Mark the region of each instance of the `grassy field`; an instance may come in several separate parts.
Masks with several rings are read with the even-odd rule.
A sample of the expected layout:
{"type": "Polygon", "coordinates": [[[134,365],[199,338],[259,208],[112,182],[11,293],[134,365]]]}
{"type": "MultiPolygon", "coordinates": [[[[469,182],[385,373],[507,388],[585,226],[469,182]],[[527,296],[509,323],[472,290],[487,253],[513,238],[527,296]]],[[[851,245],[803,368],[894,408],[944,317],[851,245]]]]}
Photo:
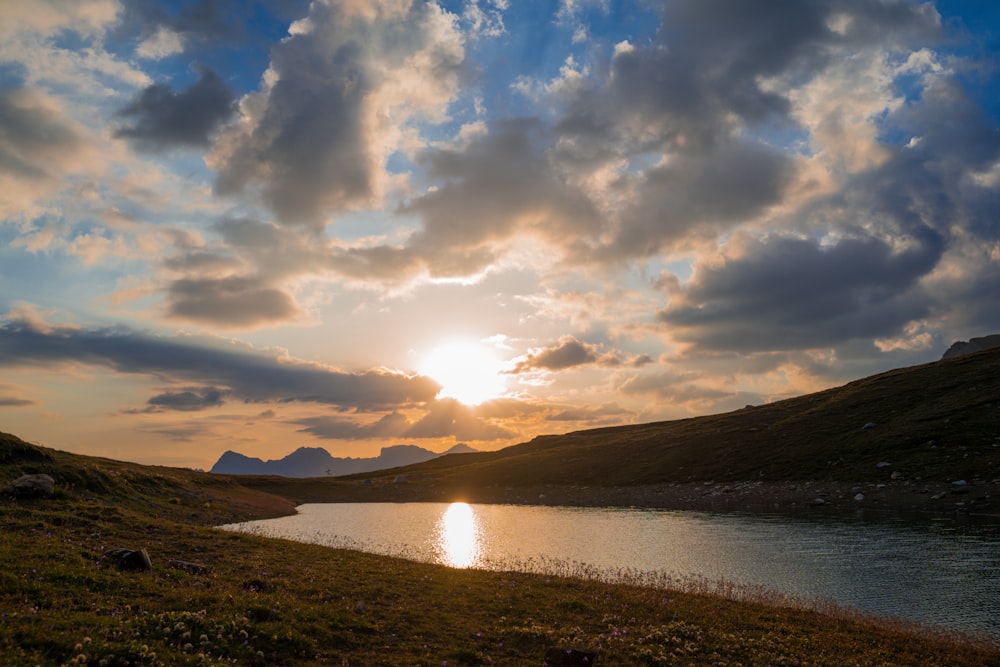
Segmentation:
{"type": "Polygon", "coordinates": [[[704,585],[690,582],[672,590],[567,577],[461,570],[373,555],[222,532],[210,527],[219,523],[287,513],[292,505],[285,499],[241,486],[235,480],[182,470],[151,467],[80,456],[31,446],[12,436],[0,435],[0,485],[26,472],[47,472],[58,481],[54,498],[0,499],[0,664],[6,665],[416,665],[451,667],[462,665],[542,665],[549,648],[561,655],[571,648],[595,652],[597,665],[1000,665],[1000,646],[838,612],[823,613],[790,606],[757,591],[723,590],[740,601],[703,593],[704,585]],[[147,549],[154,567],[151,572],[125,572],[101,559],[106,548],[147,549]],[[206,571],[195,572],[171,566],[171,560],[200,564],[206,571]]]}

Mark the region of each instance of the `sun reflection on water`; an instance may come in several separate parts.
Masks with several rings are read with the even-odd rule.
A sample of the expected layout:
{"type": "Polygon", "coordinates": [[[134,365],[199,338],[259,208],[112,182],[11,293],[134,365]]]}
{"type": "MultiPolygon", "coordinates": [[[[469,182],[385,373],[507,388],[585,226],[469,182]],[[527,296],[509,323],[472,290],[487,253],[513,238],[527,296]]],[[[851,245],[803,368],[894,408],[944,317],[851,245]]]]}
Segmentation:
{"type": "Polygon", "coordinates": [[[468,503],[456,502],[449,505],[437,523],[436,529],[438,558],[443,564],[458,568],[466,568],[475,565],[480,556],[481,538],[478,522],[474,511],[468,503]]]}

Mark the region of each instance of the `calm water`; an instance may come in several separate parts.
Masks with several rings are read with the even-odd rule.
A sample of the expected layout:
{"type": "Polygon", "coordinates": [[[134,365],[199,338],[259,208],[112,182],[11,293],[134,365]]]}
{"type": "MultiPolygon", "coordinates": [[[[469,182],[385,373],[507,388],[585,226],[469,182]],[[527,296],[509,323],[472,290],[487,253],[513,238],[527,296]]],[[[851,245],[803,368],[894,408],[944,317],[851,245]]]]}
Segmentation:
{"type": "Polygon", "coordinates": [[[368,504],[309,504],[300,506],[296,516],[223,526],[227,529],[391,555],[454,566],[560,572],[585,570],[622,571],[706,578],[768,588],[798,597],[827,599],[864,611],[1000,637],[1000,526],[943,520],[920,523],[852,521],[628,509],[418,503],[404,504],[368,504]]]}

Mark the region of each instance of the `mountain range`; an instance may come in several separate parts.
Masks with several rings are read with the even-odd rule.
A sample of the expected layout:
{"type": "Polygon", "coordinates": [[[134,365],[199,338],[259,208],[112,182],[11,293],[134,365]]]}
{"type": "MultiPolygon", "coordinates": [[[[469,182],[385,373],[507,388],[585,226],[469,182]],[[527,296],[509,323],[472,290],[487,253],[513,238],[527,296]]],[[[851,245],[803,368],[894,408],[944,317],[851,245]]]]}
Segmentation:
{"type": "Polygon", "coordinates": [[[334,457],[326,449],[315,447],[300,447],[281,459],[265,460],[247,456],[231,450],[224,453],[211,469],[211,474],[276,475],[286,477],[315,477],[360,474],[385,469],[425,462],[445,455],[473,453],[479,451],[461,443],[443,452],[437,453],[415,445],[404,444],[382,448],[378,457],[362,458],[334,457]]]}

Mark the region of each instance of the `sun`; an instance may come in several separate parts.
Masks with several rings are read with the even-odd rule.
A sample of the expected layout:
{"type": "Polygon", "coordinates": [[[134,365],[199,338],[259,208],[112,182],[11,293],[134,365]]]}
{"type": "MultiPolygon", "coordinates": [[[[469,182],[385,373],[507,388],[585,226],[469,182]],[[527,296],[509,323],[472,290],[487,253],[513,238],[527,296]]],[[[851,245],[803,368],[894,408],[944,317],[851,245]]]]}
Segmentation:
{"type": "Polygon", "coordinates": [[[439,398],[453,398],[466,405],[477,405],[503,394],[506,388],[501,372],[502,363],[493,350],[488,346],[473,342],[457,341],[438,346],[425,356],[419,366],[418,371],[436,381],[442,388],[438,395],[439,398]]]}

